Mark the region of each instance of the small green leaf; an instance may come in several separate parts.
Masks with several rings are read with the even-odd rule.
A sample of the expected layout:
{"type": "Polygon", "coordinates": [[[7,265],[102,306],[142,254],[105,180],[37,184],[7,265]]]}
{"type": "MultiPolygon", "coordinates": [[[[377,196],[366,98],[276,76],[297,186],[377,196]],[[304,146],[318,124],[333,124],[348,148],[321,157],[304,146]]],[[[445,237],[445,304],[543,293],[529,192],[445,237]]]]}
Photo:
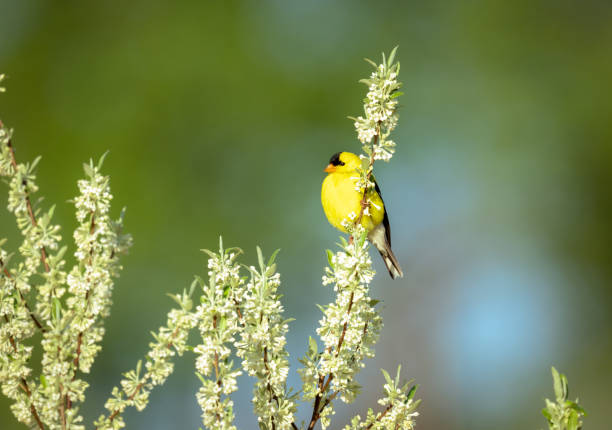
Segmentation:
{"type": "Polygon", "coordinates": [[[83,168],[86,175],[90,177],[94,175],[93,169],[89,164],[85,163],[83,163],[83,168]]]}
{"type": "Polygon", "coordinates": [[[397,50],[399,46],[395,46],[389,55],[387,63],[388,67],[389,67],[392,65],[396,55],[397,50]]]}
{"type": "Polygon", "coordinates": [[[407,399],[409,400],[413,398],[415,394],[417,389],[418,389],[418,384],[413,386],[412,386],[407,395],[407,399]]]}
{"type": "Polygon", "coordinates": [[[334,254],[333,254],[331,250],[327,249],[326,252],[329,266],[332,268],[334,268],[334,266],[332,262],[334,254]]]}
{"type": "Polygon", "coordinates": [[[268,262],[268,266],[272,266],[278,253],[280,252],[280,248],[276,250],[272,253],[272,254],[268,262]]]}
{"type": "Polygon", "coordinates": [[[385,379],[387,383],[391,386],[393,385],[393,382],[390,376],[386,370],[382,369],[381,368],[381,372],[382,372],[385,379]]]}
{"type": "Polygon", "coordinates": [[[108,149],[100,158],[100,159],[97,166],[97,170],[99,170],[101,169],[105,159],[109,152],[108,149]]]}
{"type": "Polygon", "coordinates": [[[263,272],[265,266],[264,265],[264,260],[262,252],[260,247],[258,246],[256,247],[258,260],[260,268],[263,272]]]}
{"type": "Polygon", "coordinates": [[[553,367],[552,366],[553,385],[556,398],[559,399],[564,400],[565,398],[563,387],[560,375],[557,370],[553,367]]]}
{"type": "Polygon", "coordinates": [[[364,58],[364,60],[370,64],[375,68],[378,68],[378,65],[373,61],[367,58],[364,58]]]}
{"type": "Polygon", "coordinates": [[[59,321],[61,318],[62,310],[61,301],[57,298],[53,298],[53,307],[52,309],[53,317],[55,321],[59,321]]]}
{"type": "Polygon", "coordinates": [[[316,340],[311,336],[309,336],[309,356],[312,357],[318,353],[318,346],[316,340]]]}
{"type": "Polygon", "coordinates": [[[46,378],[44,374],[41,374],[39,378],[40,380],[40,382],[43,388],[46,389],[47,387],[47,382],[46,378]]]}

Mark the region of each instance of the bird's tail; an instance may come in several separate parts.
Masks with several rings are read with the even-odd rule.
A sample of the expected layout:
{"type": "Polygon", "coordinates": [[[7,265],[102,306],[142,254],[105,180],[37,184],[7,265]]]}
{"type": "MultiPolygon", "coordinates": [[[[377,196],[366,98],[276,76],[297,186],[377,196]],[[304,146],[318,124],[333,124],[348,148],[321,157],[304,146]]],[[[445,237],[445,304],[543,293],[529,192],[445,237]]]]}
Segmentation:
{"type": "Polygon", "coordinates": [[[398,261],[393,253],[389,242],[387,239],[385,228],[382,223],[369,233],[368,238],[372,244],[374,244],[380,253],[392,279],[395,279],[399,277],[403,277],[403,273],[398,261]]]}
{"type": "Polygon", "coordinates": [[[399,277],[403,277],[403,273],[401,268],[399,264],[390,247],[384,249],[376,248],[378,249],[389,272],[390,276],[394,279],[399,277]]]}

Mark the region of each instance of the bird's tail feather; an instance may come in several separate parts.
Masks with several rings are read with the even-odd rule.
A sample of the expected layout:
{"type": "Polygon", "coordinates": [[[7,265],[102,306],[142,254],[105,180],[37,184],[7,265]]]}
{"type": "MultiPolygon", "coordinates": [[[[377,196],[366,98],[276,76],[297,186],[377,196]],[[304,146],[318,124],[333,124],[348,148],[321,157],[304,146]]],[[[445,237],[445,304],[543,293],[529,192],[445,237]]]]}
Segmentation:
{"type": "Polygon", "coordinates": [[[378,249],[388,270],[391,277],[395,279],[399,277],[403,277],[403,273],[399,263],[393,253],[390,247],[384,249],[378,249]]]}
{"type": "Polygon", "coordinates": [[[372,244],[374,244],[380,253],[391,277],[395,279],[399,277],[403,277],[403,273],[397,260],[391,249],[390,243],[387,239],[386,232],[384,225],[381,223],[369,233],[368,238],[372,244]]]}

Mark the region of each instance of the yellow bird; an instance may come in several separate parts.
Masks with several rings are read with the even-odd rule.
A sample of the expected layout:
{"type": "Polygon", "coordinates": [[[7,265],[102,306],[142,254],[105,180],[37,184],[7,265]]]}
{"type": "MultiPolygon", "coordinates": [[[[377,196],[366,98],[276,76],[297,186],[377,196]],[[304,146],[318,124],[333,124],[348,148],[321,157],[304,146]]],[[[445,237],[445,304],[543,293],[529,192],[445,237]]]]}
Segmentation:
{"type": "MultiPolygon", "coordinates": [[[[322,184],[321,199],[323,208],[329,223],[341,231],[346,232],[341,222],[360,216],[363,194],[355,188],[363,168],[361,160],[357,155],[347,152],[340,152],[333,155],[324,171],[328,173],[322,184]]],[[[398,262],[391,249],[391,237],[389,219],[378,186],[375,181],[375,189],[368,191],[367,199],[369,203],[368,213],[364,213],[361,220],[361,224],[368,232],[368,239],[379,251],[392,278],[403,277],[403,273],[398,262]]]]}

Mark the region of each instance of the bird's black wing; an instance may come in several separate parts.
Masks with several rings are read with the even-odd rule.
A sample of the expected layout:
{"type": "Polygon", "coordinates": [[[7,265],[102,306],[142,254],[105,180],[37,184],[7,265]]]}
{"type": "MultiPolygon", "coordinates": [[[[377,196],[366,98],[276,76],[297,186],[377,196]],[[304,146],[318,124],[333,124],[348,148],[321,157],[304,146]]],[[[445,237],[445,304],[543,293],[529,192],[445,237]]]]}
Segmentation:
{"type": "Polygon", "coordinates": [[[385,229],[385,237],[390,248],[391,246],[391,234],[390,225],[387,213],[386,206],[382,197],[381,191],[375,179],[374,178],[375,190],[378,194],[383,202],[384,208],[384,212],[383,225],[385,229]]]}

